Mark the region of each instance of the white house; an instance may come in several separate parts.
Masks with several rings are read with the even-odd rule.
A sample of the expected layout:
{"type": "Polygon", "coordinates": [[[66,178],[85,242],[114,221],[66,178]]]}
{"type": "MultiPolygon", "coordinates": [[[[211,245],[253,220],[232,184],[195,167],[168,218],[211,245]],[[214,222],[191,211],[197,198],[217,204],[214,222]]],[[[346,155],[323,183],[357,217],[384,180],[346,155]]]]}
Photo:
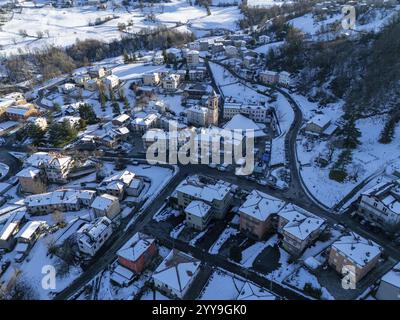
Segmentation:
{"type": "Polygon", "coordinates": [[[115,75],[110,75],[102,79],[102,82],[105,87],[105,88],[113,90],[115,88],[119,85],[119,78],[115,75]]]}
{"type": "Polygon", "coordinates": [[[96,217],[100,217],[105,216],[110,219],[112,219],[117,216],[120,212],[120,206],[118,198],[114,196],[107,194],[102,194],[104,195],[97,196],[91,205],[91,207],[95,213],[96,217]]]}
{"type": "Polygon", "coordinates": [[[168,91],[173,91],[177,90],[180,83],[181,76],[177,74],[170,74],[163,79],[163,83],[162,84],[164,89],[168,91]]]}
{"type": "Polygon", "coordinates": [[[186,215],[186,224],[189,226],[199,230],[204,230],[207,226],[211,220],[212,216],[211,206],[203,201],[197,200],[193,200],[185,209],[184,211],[186,215]]]}
{"type": "Polygon", "coordinates": [[[271,39],[270,38],[269,36],[265,35],[260,35],[258,39],[258,42],[261,44],[265,44],[269,43],[271,39]]]}
{"type": "Polygon", "coordinates": [[[324,220],[310,213],[295,207],[277,213],[279,217],[278,226],[278,232],[283,235],[283,246],[288,252],[294,256],[298,256],[310,245],[315,241],[324,229],[326,225],[324,220]]]}
{"type": "Polygon", "coordinates": [[[358,212],[362,217],[385,230],[390,232],[394,232],[398,230],[400,226],[400,184],[397,182],[382,182],[362,193],[359,201],[358,212]]]}
{"type": "Polygon", "coordinates": [[[111,220],[106,217],[101,217],[96,219],[91,223],[87,223],[82,226],[77,232],[77,241],[79,249],[81,253],[86,254],[90,256],[94,256],[106,241],[112,234],[112,227],[111,220]]]}
{"type": "Polygon", "coordinates": [[[200,271],[200,261],[180,251],[173,249],[164,260],[157,268],[154,272],[152,276],[155,288],[174,298],[183,299],[188,290],[200,271]]]}

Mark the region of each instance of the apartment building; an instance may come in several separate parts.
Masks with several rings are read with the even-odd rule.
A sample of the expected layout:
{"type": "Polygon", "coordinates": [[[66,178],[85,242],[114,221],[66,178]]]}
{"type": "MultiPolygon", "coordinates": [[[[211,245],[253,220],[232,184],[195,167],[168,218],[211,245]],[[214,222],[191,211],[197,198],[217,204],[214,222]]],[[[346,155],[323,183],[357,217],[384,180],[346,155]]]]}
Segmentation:
{"type": "Polygon", "coordinates": [[[257,190],[253,190],[247,197],[245,202],[239,207],[240,221],[240,230],[245,233],[260,239],[264,238],[269,233],[273,231],[273,219],[283,208],[285,204],[283,201],[271,196],[257,190]]]}
{"type": "Polygon", "coordinates": [[[77,232],[77,240],[79,251],[84,254],[91,256],[94,256],[112,234],[113,230],[111,220],[106,217],[99,217],[92,222],[84,224],[77,232]]]}

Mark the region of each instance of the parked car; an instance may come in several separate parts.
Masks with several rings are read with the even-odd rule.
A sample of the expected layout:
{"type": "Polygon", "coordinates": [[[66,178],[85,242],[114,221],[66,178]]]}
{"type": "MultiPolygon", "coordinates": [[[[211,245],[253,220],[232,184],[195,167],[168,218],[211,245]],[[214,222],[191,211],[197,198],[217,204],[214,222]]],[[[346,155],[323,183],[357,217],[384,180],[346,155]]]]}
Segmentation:
{"type": "Polygon", "coordinates": [[[257,185],[258,184],[262,186],[266,186],[268,184],[266,180],[262,179],[258,179],[257,181],[257,185]]]}

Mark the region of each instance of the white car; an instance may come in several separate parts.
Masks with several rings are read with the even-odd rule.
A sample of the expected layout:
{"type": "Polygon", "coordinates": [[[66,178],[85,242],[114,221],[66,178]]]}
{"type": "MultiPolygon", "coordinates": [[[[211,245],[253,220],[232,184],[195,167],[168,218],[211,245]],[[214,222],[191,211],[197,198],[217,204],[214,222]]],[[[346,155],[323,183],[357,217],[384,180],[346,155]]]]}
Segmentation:
{"type": "Polygon", "coordinates": [[[257,184],[261,185],[262,186],[266,186],[268,184],[266,180],[260,179],[258,181],[257,179],[257,184]]]}

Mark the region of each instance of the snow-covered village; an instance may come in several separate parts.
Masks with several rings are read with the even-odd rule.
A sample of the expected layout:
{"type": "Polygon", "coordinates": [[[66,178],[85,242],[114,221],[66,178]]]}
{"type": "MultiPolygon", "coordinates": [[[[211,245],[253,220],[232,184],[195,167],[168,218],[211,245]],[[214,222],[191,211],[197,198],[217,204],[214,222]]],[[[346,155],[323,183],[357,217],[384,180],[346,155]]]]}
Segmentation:
{"type": "Polygon", "coordinates": [[[0,300],[225,300],[242,302],[248,300],[400,300],[400,89],[400,1],[394,0],[167,0],[0,0],[0,300]],[[226,136],[228,132],[246,132],[229,140],[226,136]]]}

